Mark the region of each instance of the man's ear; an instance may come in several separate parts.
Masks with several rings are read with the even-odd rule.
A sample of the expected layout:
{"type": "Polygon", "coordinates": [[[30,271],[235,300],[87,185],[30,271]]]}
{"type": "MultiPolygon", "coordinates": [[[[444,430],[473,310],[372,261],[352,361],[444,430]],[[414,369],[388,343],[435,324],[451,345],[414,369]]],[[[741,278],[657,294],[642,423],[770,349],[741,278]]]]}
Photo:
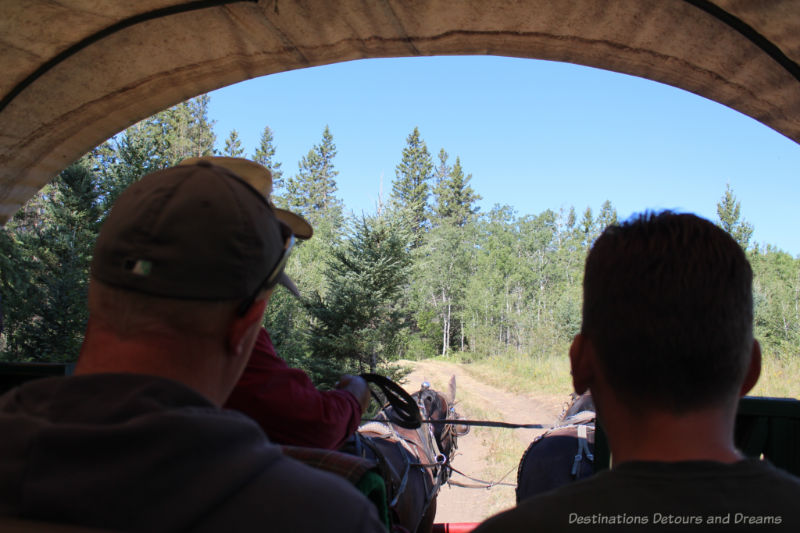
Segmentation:
{"type": "Polygon", "coordinates": [[[760,345],[758,341],[754,339],[749,363],[742,386],[740,390],[740,396],[745,396],[756,384],[760,376],[762,360],[762,355],[760,345]]]}
{"type": "Polygon", "coordinates": [[[574,390],[578,394],[582,394],[590,388],[595,378],[595,355],[594,348],[590,340],[586,338],[583,334],[578,334],[574,338],[569,351],[572,378],[574,390]]]}
{"type": "Polygon", "coordinates": [[[236,358],[243,355],[248,356],[252,348],[253,344],[262,322],[267,303],[267,299],[255,300],[244,316],[236,316],[231,323],[227,336],[228,353],[236,358]]]}

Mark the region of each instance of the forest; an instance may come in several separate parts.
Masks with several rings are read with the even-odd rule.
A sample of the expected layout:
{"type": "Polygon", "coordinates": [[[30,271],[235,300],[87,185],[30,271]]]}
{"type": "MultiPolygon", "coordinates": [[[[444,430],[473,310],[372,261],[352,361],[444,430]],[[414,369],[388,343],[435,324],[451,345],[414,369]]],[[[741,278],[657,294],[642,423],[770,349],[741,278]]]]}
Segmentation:
{"type": "MultiPolygon", "coordinates": [[[[275,203],[304,215],[315,228],[315,237],[297,246],[286,268],[304,296],[299,301],[280,288],[273,295],[265,321],[279,354],[292,365],[306,369],[319,385],[330,386],[342,372],[389,371],[391,361],[458,354],[472,361],[514,352],[531,358],[561,356],[580,327],[583,262],[593,241],[607,225],[618,221],[613,203],[520,215],[509,205],[497,205],[483,213],[476,204],[480,197],[458,155],[430,150],[416,127],[399,150],[391,192],[371,214],[353,215],[337,196],[336,143],[328,126],[292,172],[275,159],[276,136],[266,124],[256,153],[245,154],[236,130],[231,131],[220,152],[215,152],[215,136],[208,115],[209,96],[200,96],[161,112],[128,128],[75,162],[36,195],[0,230],[0,292],[3,314],[0,360],[19,362],[71,362],[77,360],[87,319],[88,268],[97,231],[121,191],[147,173],[174,165],[186,157],[216,154],[252,158],[272,170],[275,203]]],[[[753,227],[743,218],[741,204],[730,187],[721,192],[716,223],[733,235],[746,252],[754,269],[755,328],[767,358],[787,361],[800,357],[800,260],[768,244],[752,242],[753,227]]]]}

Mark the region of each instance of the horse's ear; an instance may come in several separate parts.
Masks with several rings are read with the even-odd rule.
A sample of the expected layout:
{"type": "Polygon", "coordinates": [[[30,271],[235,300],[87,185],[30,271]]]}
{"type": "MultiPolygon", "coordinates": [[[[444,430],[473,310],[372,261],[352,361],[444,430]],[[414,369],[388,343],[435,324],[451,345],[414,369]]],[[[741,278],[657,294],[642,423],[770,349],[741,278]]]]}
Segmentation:
{"type": "Polygon", "coordinates": [[[448,395],[447,400],[449,405],[453,405],[455,401],[456,391],[456,379],[455,375],[451,375],[448,387],[448,395]]]}

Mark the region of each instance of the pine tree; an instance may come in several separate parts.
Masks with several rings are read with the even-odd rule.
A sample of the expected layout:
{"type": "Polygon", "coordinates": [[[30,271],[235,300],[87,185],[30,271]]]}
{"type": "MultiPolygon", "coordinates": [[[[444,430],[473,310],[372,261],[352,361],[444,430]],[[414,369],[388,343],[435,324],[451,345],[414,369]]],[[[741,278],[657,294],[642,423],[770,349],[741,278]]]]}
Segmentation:
{"type": "Polygon", "coordinates": [[[612,206],[611,201],[607,200],[602,204],[601,209],[596,221],[596,228],[599,234],[603,232],[608,225],[614,225],[618,223],[618,215],[616,209],[612,206]]]}
{"type": "Polygon", "coordinates": [[[189,155],[186,157],[197,157],[211,155],[214,153],[214,146],[216,137],[213,131],[214,121],[209,120],[208,113],[208,107],[210,103],[210,96],[204,94],[191,99],[186,102],[189,112],[189,120],[187,132],[187,137],[192,140],[189,145],[189,155]]]}
{"type": "MultiPolygon", "coordinates": [[[[402,313],[397,304],[402,289],[407,282],[409,260],[405,250],[407,242],[401,229],[385,217],[363,217],[353,221],[350,237],[334,250],[325,272],[330,290],[325,298],[319,296],[309,304],[309,308],[315,320],[310,331],[310,340],[313,359],[322,360],[333,357],[350,372],[376,371],[380,367],[386,371],[385,363],[395,358],[398,353],[399,332],[403,328],[402,313]]],[[[336,378],[342,368],[337,368],[321,378],[325,381],[336,378]]]]}
{"type": "Polygon", "coordinates": [[[340,224],[342,213],[342,204],[335,194],[337,190],[336,177],[338,173],[334,166],[333,160],[337,152],[328,125],[324,129],[321,143],[313,146],[306,156],[302,158],[298,165],[298,173],[287,181],[287,188],[286,201],[290,208],[297,211],[308,219],[313,225],[323,220],[332,221],[335,226],[340,224]]]}
{"type": "Polygon", "coordinates": [[[61,172],[51,185],[47,186],[16,216],[4,238],[4,247],[11,245],[11,272],[4,272],[2,278],[7,314],[5,359],[20,361],[76,361],[88,316],[87,301],[88,269],[97,230],[99,217],[98,192],[86,158],[61,172]],[[10,283],[12,276],[16,278],[15,283],[10,283]]]}
{"type": "Polygon", "coordinates": [[[274,138],[272,130],[267,125],[263,130],[259,145],[254,153],[253,160],[267,168],[272,173],[273,191],[274,201],[278,204],[282,204],[279,200],[284,186],[283,173],[281,169],[281,163],[275,160],[275,155],[274,138]]]}
{"type": "Polygon", "coordinates": [[[210,99],[209,95],[202,95],[158,113],[126,129],[118,138],[106,142],[92,153],[92,160],[100,180],[98,185],[102,202],[102,211],[106,213],[122,191],[146,174],[175,165],[185,158],[212,154],[215,137],[213,133],[213,124],[207,116],[210,99]]]}
{"type": "Polygon", "coordinates": [[[447,168],[447,173],[443,179],[437,181],[434,191],[435,202],[434,215],[438,223],[446,223],[460,227],[466,225],[479,210],[474,204],[481,199],[469,185],[472,175],[464,175],[459,156],[451,169],[446,166],[447,153],[442,150],[439,155],[441,164],[437,169],[437,179],[440,172],[447,168]]]}
{"type": "Polygon", "coordinates": [[[422,242],[423,235],[428,223],[428,218],[426,213],[429,193],[429,183],[432,178],[433,164],[425,142],[421,139],[419,131],[416,126],[413,131],[407,138],[407,146],[403,149],[401,162],[396,167],[396,178],[393,183],[391,198],[392,207],[400,216],[413,235],[411,247],[416,249],[422,242]]]}
{"type": "Polygon", "coordinates": [[[189,157],[197,157],[213,154],[213,147],[215,140],[213,132],[213,122],[208,120],[208,107],[210,100],[209,95],[202,95],[172,107],[144,120],[148,134],[163,145],[163,151],[159,150],[161,158],[160,167],[164,168],[172,166],[189,157]]]}
{"type": "Polygon", "coordinates": [[[741,218],[741,204],[734,194],[730,184],[726,184],[726,189],[724,194],[717,205],[718,225],[732,236],[740,245],[744,250],[748,249],[754,229],[752,225],[745,220],[741,218]]]}
{"type": "Polygon", "coordinates": [[[237,130],[233,129],[230,133],[228,137],[225,142],[225,146],[223,151],[223,155],[230,157],[241,157],[244,153],[244,148],[242,148],[240,139],[239,138],[237,130]]]}
{"type": "Polygon", "coordinates": [[[446,209],[446,195],[447,183],[449,179],[452,168],[448,163],[449,155],[442,147],[438,154],[438,158],[439,162],[435,169],[433,190],[434,200],[431,219],[434,224],[444,218],[443,213],[446,209]]]}
{"type": "Polygon", "coordinates": [[[589,248],[592,244],[597,236],[597,224],[593,216],[592,208],[587,206],[587,207],[579,223],[579,231],[581,232],[582,244],[584,248],[589,248]]]}

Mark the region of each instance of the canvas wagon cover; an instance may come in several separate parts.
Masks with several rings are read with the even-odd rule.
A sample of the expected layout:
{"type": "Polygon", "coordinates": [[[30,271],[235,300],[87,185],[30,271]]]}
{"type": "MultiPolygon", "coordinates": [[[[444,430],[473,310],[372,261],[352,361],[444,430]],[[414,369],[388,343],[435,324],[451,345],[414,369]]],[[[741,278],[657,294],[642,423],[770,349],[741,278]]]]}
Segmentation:
{"type": "Polygon", "coordinates": [[[118,1],[100,0],[0,0],[0,223],[4,222],[30,197],[61,170],[100,142],[139,120],[187,98],[246,79],[287,70],[362,58],[462,54],[488,54],[567,61],[636,75],[680,87],[737,109],[800,143],[800,3],[796,0],[499,0],[205,0],[186,2],[159,0],[118,1]]]}

